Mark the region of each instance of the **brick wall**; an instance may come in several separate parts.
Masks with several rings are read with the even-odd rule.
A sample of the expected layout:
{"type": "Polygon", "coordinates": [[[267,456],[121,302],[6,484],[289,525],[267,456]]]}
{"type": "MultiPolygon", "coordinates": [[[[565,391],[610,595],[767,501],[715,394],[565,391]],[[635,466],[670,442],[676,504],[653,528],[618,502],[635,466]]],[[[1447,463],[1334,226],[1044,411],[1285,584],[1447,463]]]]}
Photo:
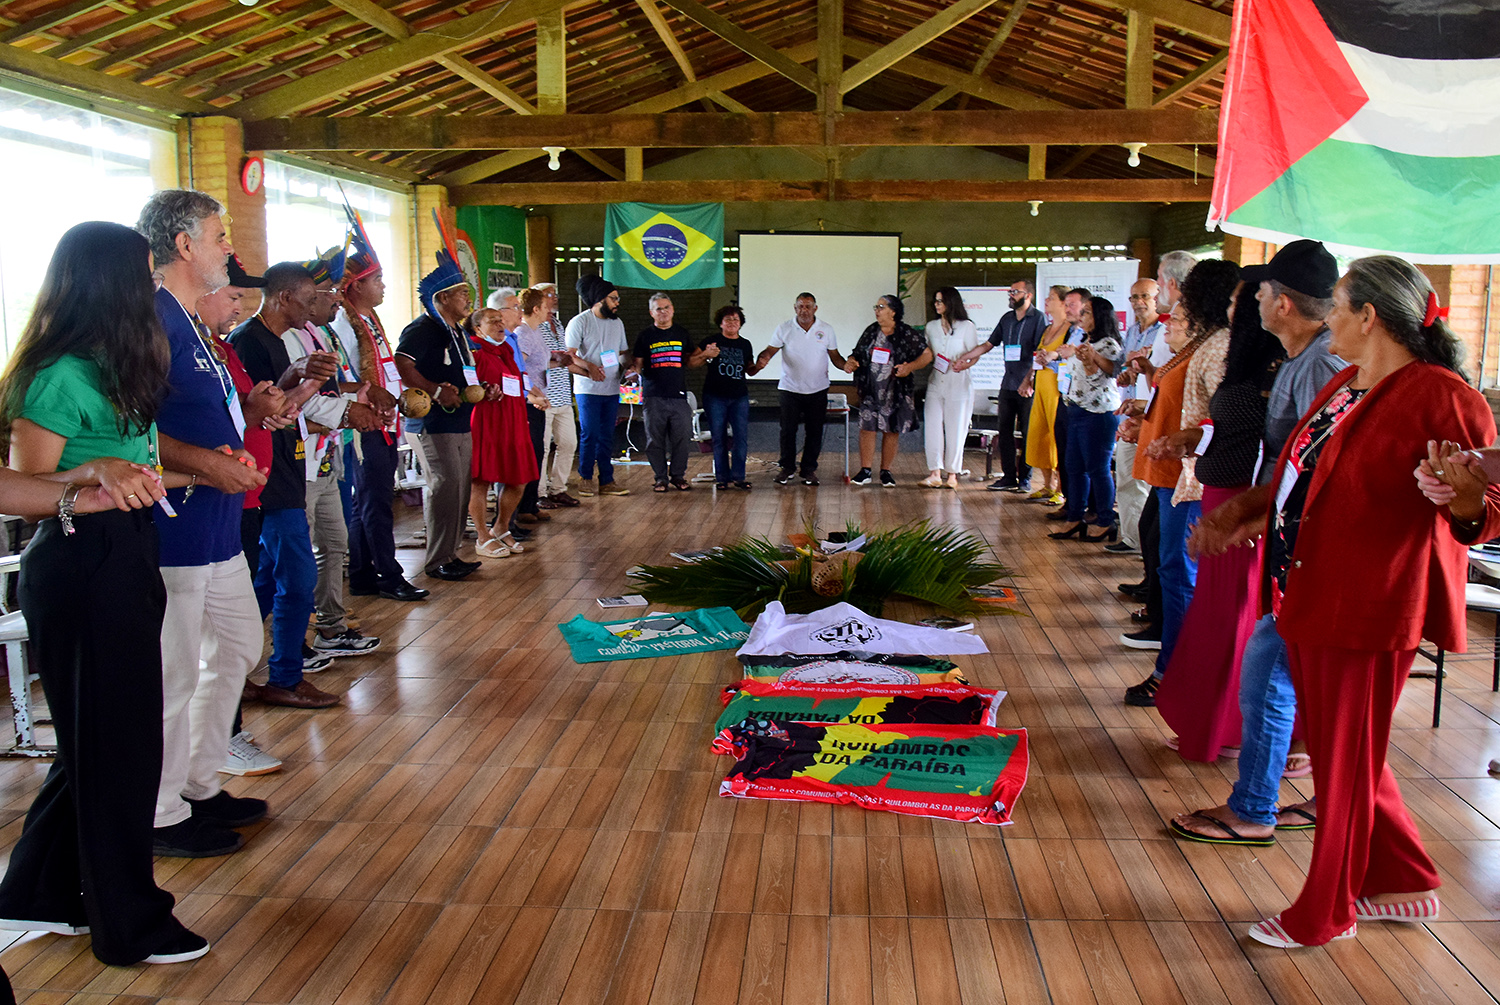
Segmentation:
{"type": "Polygon", "coordinates": [[[177,129],[178,143],[179,185],[201,191],[219,200],[226,208],[229,238],[248,271],[257,275],[267,267],[266,205],[264,187],[254,196],[247,195],[241,186],[240,177],[245,156],[241,124],[238,119],[214,116],[181,120],[177,129]]]}

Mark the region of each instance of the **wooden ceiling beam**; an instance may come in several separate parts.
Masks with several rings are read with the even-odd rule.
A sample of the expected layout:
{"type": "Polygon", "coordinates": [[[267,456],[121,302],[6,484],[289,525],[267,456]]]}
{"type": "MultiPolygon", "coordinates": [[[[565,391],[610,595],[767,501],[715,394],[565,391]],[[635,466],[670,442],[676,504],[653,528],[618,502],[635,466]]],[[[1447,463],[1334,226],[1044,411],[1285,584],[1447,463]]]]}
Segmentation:
{"type": "Polygon", "coordinates": [[[108,6],[112,0],[75,0],[75,2],[52,10],[0,32],[0,43],[9,43],[25,37],[45,31],[74,18],[108,6]]]}
{"type": "MultiPolygon", "coordinates": [[[[282,28],[290,28],[294,23],[307,17],[323,7],[322,0],[314,0],[279,16],[219,38],[200,42],[186,48],[178,54],[146,67],[133,78],[141,83],[180,67],[218,54],[282,28]]],[[[184,32],[169,40],[169,44],[184,40],[188,33],[184,32]]]]}
{"type": "Polygon", "coordinates": [[[817,74],[789,58],[765,42],[694,0],[663,0],[667,5],[804,88],[816,94],[818,90],[818,78],[817,74]]]}
{"type": "MultiPolygon", "coordinates": [[[[577,115],[473,116],[303,116],[246,122],[246,145],[264,150],[463,149],[509,149],[546,147],[665,148],[825,146],[821,116],[813,112],[739,113],[692,113],[649,115],[614,113],[577,115]]],[[[972,146],[1076,143],[1081,136],[1100,143],[1209,144],[1217,141],[1217,112],[1213,109],[1077,109],[1062,117],[1050,111],[984,110],[913,112],[846,112],[834,124],[831,145],[845,147],[888,146],[972,146]]]]}
{"type": "Polygon", "coordinates": [[[840,94],[845,94],[892,66],[959,24],[994,4],[997,0],[956,0],[937,14],[861,59],[841,74],[839,88],[840,94]]]}
{"type": "MultiPolygon", "coordinates": [[[[672,180],[632,182],[555,182],[458,185],[448,189],[451,205],[519,205],[595,204],[635,201],[675,204],[694,201],[743,202],[825,201],[829,190],[826,182],[819,180],[672,180]]],[[[864,202],[932,202],[935,195],[944,202],[1022,203],[1035,199],[1058,202],[1131,202],[1164,203],[1206,201],[1207,192],[1184,179],[1062,179],[1017,181],[839,180],[839,199],[864,202]]]]}
{"type": "Polygon", "coordinates": [[[991,39],[975,63],[971,72],[977,76],[982,76],[1016,27],[1029,4],[1030,0],[1016,0],[1012,4],[995,35],[991,39]]]}
{"type": "Polygon", "coordinates": [[[636,4],[648,20],[656,34],[680,69],[687,81],[695,81],[697,77],[681,45],[654,0],[636,0],[636,4]]]}
{"type": "Polygon", "coordinates": [[[198,37],[201,33],[242,18],[254,16],[261,27],[266,22],[256,9],[230,10],[217,10],[210,14],[172,26],[169,30],[136,43],[112,50],[90,64],[90,68],[104,71],[115,65],[132,62],[147,54],[186,40],[202,43],[198,37]]]}
{"type": "Polygon", "coordinates": [[[146,24],[160,21],[178,10],[202,2],[202,0],[165,0],[162,3],[109,23],[92,31],[84,33],[48,50],[46,54],[52,58],[60,60],[71,53],[95,46],[146,24]]]}
{"type": "Polygon", "coordinates": [[[1130,108],[1147,108],[1152,106],[1153,87],[1154,20],[1148,15],[1136,10],[1128,10],[1127,15],[1127,32],[1125,78],[1125,107],[1130,108]]]}
{"type": "Polygon", "coordinates": [[[1222,45],[1228,45],[1231,31],[1231,17],[1213,9],[1183,0],[1094,0],[1103,5],[1128,11],[1135,11],[1148,16],[1159,22],[1222,45]]]}
{"type": "Polygon", "coordinates": [[[351,16],[334,18],[317,26],[305,29],[298,25],[289,26],[293,34],[273,42],[246,47],[248,51],[244,56],[216,64],[191,74],[169,85],[171,90],[181,93],[203,84],[222,83],[223,79],[250,67],[264,64],[285,52],[308,44],[332,33],[360,24],[359,20],[351,16]]]}
{"type": "Polygon", "coordinates": [[[561,115],[567,111],[566,25],[564,11],[560,6],[537,17],[535,37],[536,61],[537,111],[548,115],[561,115]]]}
{"type": "MultiPolygon", "coordinates": [[[[918,77],[932,83],[952,85],[969,94],[1008,108],[1065,113],[1065,117],[1057,117],[1060,125],[1074,121],[1074,116],[1082,110],[1024,90],[999,84],[932,60],[911,55],[892,69],[918,77]]],[[[1155,144],[1142,150],[1141,155],[1192,170],[1203,176],[1212,176],[1215,166],[1214,158],[1177,147],[1155,144]]],[[[845,50],[855,55],[867,54],[877,48],[873,44],[856,39],[845,37],[845,50]]],[[[1092,140],[1092,136],[1074,131],[1069,145],[1092,140]]],[[[1127,142],[1151,142],[1138,139],[1127,142]]],[[[1217,142],[1217,138],[1201,143],[1217,142]]]]}
{"type": "MultiPolygon", "coordinates": [[[[363,33],[346,39],[338,44],[328,43],[294,58],[269,60],[269,65],[256,72],[249,73],[234,79],[213,90],[202,95],[204,100],[211,101],[230,95],[243,95],[248,88],[262,81],[291,74],[302,67],[326,61],[332,56],[338,56],[350,48],[371,41],[372,35],[363,33]]],[[[303,38],[299,45],[304,45],[310,40],[303,38]]],[[[297,47],[287,44],[288,49],[297,47]]]]}
{"type": "Polygon", "coordinates": [[[281,115],[355,88],[367,82],[450,53],[472,43],[489,39],[503,32],[580,1],[576,0],[511,0],[507,3],[443,23],[409,38],[381,48],[230,106],[226,112],[248,120],[281,115]]]}
{"type": "Polygon", "coordinates": [[[128,79],[67,63],[12,45],[0,44],[0,68],[69,88],[161,113],[179,114],[196,113],[218,114],[219,110],[205,102],[139,84],[128,79]]]}
{"type": "Polygon", "coordinates": [[[1152,102],[1153,107],[1164,107],[1180,97],[1190,92],[1210,78],[1223,70],[1227,62],[1229,51],[1227,46],[1204,63],[1184,76],[1176,82],[1155,95],[1152,102]]]}

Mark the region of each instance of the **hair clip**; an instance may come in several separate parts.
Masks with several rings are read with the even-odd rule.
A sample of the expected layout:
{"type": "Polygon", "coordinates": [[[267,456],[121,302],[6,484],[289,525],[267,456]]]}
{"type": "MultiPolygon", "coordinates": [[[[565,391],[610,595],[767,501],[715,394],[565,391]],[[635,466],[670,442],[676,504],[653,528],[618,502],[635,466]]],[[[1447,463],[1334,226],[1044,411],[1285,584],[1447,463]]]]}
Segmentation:
{"type": "Polygon", "coordinates": [[[1449,307],[1438,307],[1438,299],[1435,291],[1429,291],[1427,298],[1426,309],[1423,322],[1423,327],[1428,327],[1434,324],[1438,318],[1447,319],[1449,315],[1449,307]]]}

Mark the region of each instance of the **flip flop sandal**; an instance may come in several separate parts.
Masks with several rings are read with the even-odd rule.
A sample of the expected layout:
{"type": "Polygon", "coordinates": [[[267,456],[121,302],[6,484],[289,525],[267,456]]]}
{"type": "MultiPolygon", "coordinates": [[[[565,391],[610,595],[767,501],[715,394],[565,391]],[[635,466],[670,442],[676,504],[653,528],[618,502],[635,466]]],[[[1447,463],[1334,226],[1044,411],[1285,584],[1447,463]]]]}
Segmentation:
{"type": "Polygon", "coordinates": [[[673,489],[684,492],[691,491],[691,486],[685,479],[679,479],[671,483],[673,489]]]}
{"type": "Polygon", "coordinates": [[[1209,822],[1224,831],[1227,836],[1221,837],[1197,833],[1179,825],[1175,820],[1169,821],[1168,829],[1174,836],[1187,840],[1202,843],[1225,845],[1260,847],[1267,847],[1276,844],[1274,835],[1263,838],[1248,838],[1241,835],[1224,822],[1201,811],[1190,814],[1191,817],[1209,822]]]}
{"type": "Polygon", "coordinates": [[[1294,753],[1288,756],[1282,778],[1299,778],[1312,776],[1312,761],[1310,755],[1294,753]]]}
{"type": "Polygon", "coordinates": [[[1277,807],[1278,822],[1276,826],[1278,831],[1302,831],[1311,830],[1316,827],[1316,816],[1299,807],[1294,806],[1290,807],[1277,807]],[[1301,822],[1297,822],[1284,824],[1279,822],[1279,817],[1284,814],[1291,814],[1303,818],[1301,822]]]}
{"type": "Polygon", "coordinates": [[[667,484],[665,483],[655,483],[652,488],[652,491],[656,493],[664,493],[668,491],[667,484]]]}

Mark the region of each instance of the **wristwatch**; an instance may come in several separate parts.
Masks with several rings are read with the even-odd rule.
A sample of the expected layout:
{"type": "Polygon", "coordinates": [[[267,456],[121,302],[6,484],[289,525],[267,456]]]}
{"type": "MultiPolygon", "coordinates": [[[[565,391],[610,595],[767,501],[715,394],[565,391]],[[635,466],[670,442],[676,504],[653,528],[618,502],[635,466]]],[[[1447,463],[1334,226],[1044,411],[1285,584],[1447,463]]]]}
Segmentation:
{"type": "Polygon", "coordinates": [[[65,535],[71,535],[75,532],[74,519],[76,501],[82,487],[71,483],[67,483],[58,502],[58,519],[65,535]]]}

